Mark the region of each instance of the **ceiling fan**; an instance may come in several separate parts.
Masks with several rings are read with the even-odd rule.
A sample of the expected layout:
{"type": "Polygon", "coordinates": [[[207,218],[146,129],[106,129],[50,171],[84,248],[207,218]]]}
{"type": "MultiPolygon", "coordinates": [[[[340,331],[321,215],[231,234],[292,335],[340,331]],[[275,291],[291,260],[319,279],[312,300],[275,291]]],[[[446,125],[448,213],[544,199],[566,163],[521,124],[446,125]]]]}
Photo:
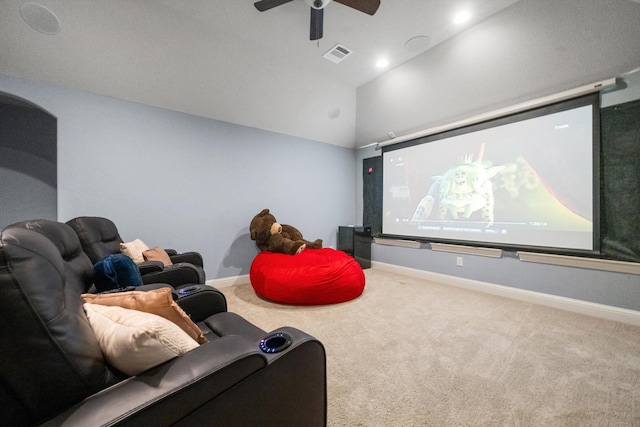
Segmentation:
{"type": "MultiPolygon", "coordinates": [[[[323,38],[323,9],[333,0],[305,0],[306,3],[310,5],[311,9],[310,30],[310,40],[317,40],[323,38]]],[[[336,2],[370,15],[374,15],[380,5],[380,0],[335,0],[336,2]]],[[[294,0],[261,0],[254,3],[254,6],[261,12],[263,12],[292,1],[294,0]]]]}

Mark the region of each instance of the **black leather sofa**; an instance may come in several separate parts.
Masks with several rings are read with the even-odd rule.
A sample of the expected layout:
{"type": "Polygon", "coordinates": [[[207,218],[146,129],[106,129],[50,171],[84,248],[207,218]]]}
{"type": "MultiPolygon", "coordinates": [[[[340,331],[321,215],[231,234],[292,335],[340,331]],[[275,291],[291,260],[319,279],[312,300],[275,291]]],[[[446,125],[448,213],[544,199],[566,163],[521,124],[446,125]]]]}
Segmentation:
{"type": "MultiPolygon", "coordinates": [[[[164,248],[173,264],[166,267],[160,262],[154,261],[148,261],[138,264],[142,279],[145,284],[161,282],[170,284],[175,287],[186,284],[204,284],[206,280],[202,257],[199,253],[195,251],[179,253],[175,250],[164,248]]],[[[80,216],[66,222],[77,234],[83,249],[93,264],[109,255],[121,252],[120,244],[124,242],[115,224],[110,220],[106,218],[90,216],[80,216]]]]}
{"type": "MultiPolygon", "coordinates": [[[[295,328],[283,327],[268,333],[235,314],[214,307],[211,314],[198,324],[208,341],[192,350],[135,376],[127,376],[106,362],[83,309],[81,295],[91,289],[91,262],[82,249],[75,233],[66,224],[37,219],[5,228],[0,235],[0,391],[0,407],[4,426],[214,426],[326,426],[326,365],[324,348],[318,340],[295,328]]],[[[195,300],[200,292],[185,296],[195,300]]]]}

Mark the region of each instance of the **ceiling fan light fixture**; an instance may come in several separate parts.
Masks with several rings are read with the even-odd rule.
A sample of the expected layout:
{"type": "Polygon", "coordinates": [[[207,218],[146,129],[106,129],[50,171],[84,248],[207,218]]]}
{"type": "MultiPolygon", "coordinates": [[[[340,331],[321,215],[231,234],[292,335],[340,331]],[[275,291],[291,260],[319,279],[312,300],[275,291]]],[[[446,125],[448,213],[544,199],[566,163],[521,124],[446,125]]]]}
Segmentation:
{"type": "MultiPolygon", "coordinates": [[[[323,36],[323,9],[333,0],[304,0],[310,7],[311,12],[310,19],[310,40],[320,40],[323,36]]],[[[343,5],[370,15],[374,15],[380,5],[380,0],[336,0],[336,2],[343,5]]],[[[253,4],[258,11],[263,12],[293,1],[294,0],[259,0],[253,4]]]]}

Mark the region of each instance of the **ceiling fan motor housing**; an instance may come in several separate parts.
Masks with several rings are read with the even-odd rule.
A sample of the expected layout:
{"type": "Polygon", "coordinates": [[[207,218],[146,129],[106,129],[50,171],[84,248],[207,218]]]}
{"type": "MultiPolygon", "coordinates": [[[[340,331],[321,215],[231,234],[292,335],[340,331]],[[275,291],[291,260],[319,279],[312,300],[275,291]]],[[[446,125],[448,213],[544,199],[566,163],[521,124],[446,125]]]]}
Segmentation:
{"type": "Polygon", "coordinates": [[[332,1],[330,0],[305,0],[306,3],[311,7],[315,9],[323,9],[332,1]]]}

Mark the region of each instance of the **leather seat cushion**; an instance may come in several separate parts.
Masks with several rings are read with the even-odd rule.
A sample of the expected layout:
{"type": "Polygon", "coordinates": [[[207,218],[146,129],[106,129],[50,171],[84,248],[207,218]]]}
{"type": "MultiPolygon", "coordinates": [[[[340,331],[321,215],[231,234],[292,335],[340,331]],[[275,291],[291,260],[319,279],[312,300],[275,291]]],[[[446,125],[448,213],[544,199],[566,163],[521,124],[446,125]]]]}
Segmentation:
{"type": "Polygon", "coordinates": [[[290,255],[265,251],[258,254],[252,263],[250,270],[250,279],[255,292],[262,297],[277,302],[298,305],[320,305],[344,302],[351,300],[361,295],[365,286],[365,275],[359,264],[345,252],[329,248],[321,249],[307,249],[297,255],[290,255]]]}

